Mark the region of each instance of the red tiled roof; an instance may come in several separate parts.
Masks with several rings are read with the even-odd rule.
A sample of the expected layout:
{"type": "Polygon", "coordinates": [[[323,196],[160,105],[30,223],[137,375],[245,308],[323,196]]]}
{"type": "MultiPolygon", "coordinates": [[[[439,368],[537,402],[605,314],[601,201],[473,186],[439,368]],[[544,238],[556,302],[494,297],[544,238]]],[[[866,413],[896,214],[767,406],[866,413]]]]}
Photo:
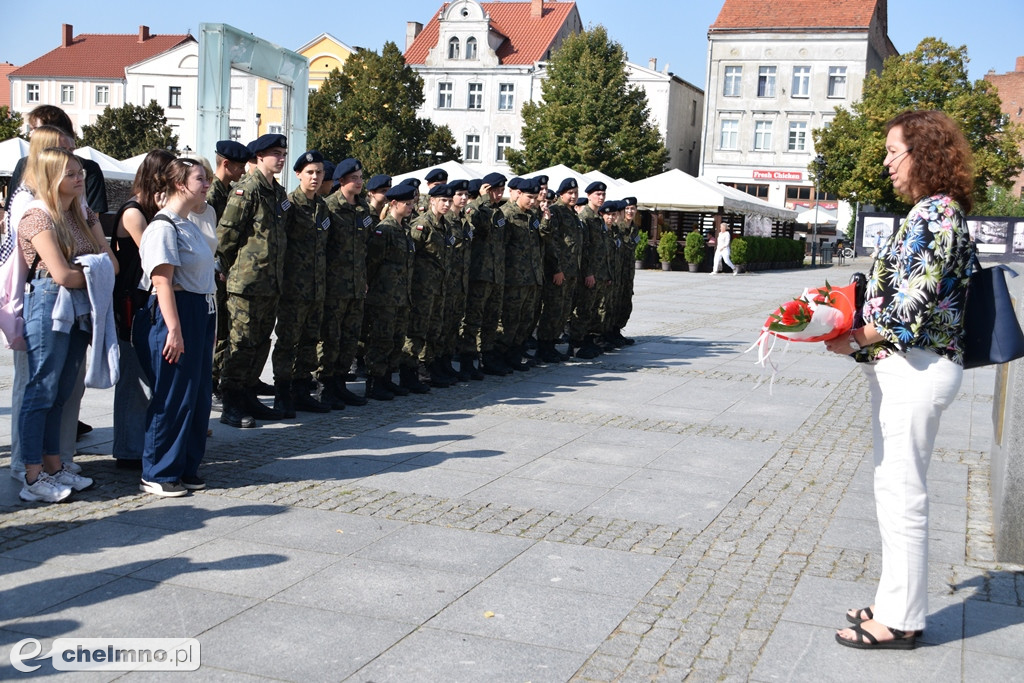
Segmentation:
{"type": "MultiPolygon", "coordinates": [[[[568,18],[575,9],[576,2],[556,2],[544,0],[542,17],[536,18],[531,17],[531,2],[482,2],[481,6],[490,17],[490,27],[506,38],[496,52],[501,64],[530,64],[543,59],[568,18]]],[[[406,52],[405,59],[408,64],[425,64],[428,51],[437,44],[439,33],[439,18],[447,3],[433,16],[406,52]]]]}
{"type": "Polygon", "coordinates": [[[189,34],[163,35],[152,35],[140,43],[138,34],[80,34],[73,39],[70,45],[58,47],[12,72],[12,77],[58,77],[124,79],[126,67],[162,53],[186,41],[196,40],[189,34]]]}
{"type": "Polygon", "coordinates": [[[884,4],[885,0],[726,0],[716,20],[710,27],[710,32],[749,29],[765,30],[776,29],[852,28],[867,29],[880,2],[884,4]]]}
{"type": "Polygon", "coordinates": [[[0,106],[11,106],[10,85],[8,75],[17,68],[8,62],[0,63],[0,106]]]}

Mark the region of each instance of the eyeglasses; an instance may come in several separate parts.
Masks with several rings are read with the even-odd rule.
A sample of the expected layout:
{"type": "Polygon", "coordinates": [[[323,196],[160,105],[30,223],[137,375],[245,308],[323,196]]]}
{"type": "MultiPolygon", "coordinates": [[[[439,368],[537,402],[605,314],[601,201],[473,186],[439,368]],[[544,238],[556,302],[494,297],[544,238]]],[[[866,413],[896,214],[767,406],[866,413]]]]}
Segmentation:
{"type": "Polygon", "coordinates": [[[83,169],[76,171],[67,171],[64,173],[64,177],[70,179],[86,179],[86,171],[83,169]]]}

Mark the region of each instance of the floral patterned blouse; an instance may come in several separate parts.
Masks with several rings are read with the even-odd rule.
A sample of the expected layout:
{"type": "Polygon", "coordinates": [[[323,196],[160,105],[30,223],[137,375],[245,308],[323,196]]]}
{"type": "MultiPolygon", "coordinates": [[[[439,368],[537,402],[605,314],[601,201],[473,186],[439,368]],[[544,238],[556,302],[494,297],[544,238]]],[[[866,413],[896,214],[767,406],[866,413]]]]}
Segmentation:
{"type": "Polygon", "coordinates": [[[937,194],[917,202],[902,224],[880,248],[869,275],[862,313],[866,324],[872,322],[884,339],[855,354],[858,361],[873,362],[913,347],[928,349],[962,365],[963,349],[963,319],[971,257],[973,250],[963,211],[959,204],[947,195],[937,194]]]}

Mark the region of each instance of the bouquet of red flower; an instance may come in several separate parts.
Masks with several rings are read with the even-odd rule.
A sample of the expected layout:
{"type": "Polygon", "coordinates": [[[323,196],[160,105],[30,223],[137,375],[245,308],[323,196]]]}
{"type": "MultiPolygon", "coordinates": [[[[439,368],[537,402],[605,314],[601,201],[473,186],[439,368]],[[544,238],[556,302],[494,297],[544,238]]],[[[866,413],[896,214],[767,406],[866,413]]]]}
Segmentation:
{"type": "Polygon", "coordinates": [[[833,288],[827,282],[823,288],[805,289],[801,295],[783,304],[767,317],[757,341],[746,351],[758,348],[758,364],[763,366],[774,348],[776,338],[791,341],[815,342],[828,340],[848,333],[852,328],[855,306],[856,284],[852,283],[842,288],[833,288]]]}

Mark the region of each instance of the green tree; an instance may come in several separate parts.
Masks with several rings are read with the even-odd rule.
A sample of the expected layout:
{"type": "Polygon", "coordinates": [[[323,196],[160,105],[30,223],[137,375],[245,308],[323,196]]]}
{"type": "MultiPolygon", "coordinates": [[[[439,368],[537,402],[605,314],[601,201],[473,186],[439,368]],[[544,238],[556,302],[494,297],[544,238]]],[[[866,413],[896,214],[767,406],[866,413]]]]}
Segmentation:
{"type": "Polygon", "coordinates": [[[24,137],[21,133],[23,122],[21,114],[11,111],[7,105],[0,107],[0,142],[17,137],[24,137]]]}
{"type": "Polygon", "coordinates": [[[370,50],[358,50],[346,60],[344,71],[334,70],[316,92],[310,94],[308,144],[336,162],[349,157],[359,158],[369,174],[378,173],[400,174],[435,163],[461,159],[461,152],[447,126],[437,126],[427,119],[417,117],[416,112],[424,100],[422,79],[405,61],[396,44],[388,41],[379,54],[370,50]]]}
{"type": "Polygon", "coordinates": [[[890,181],[879,178],[884,152],[884,123],[907,109],[941,109],[959,123],[973,150],[977,177],[975,203],[984,201],[987,185],[1009,186],[1024,165],[1018,146],[1024,139],[1024,129],[1007,121],[1000,109],[1000,101],[994,87],[984,80],[970,82],[965,66],[968,60],[966,47],[953,48],[937,38],[924,38],[914,51],[886,59],[881,76],[873,71],[865,78],[862,99],[848,110],[838,107],[831,126],[813,131],[816,150],[824,157],[826,164],[821,174],[821,188],[847,200],[854,200],[898,213],[908,207],[895,195],[890,181]]]}
{"type": "Polygon", "coordinates": [[[985,201],[975,206],[971,213],[980,216],[1005,216],[1024,217],[1024,198],[1014,196],[1012,192],[1004,187],[989,186],[985,201]]]}
{"type": "Polygon", "coordinates": [[[82,146],[90,146],[116,159],[121,160],[159,148],[177,153],[178,138],[167,123],[163,108],[159,106],[155,100],[151,100],[146,106],[129,104],[116,108],[107,107],[93,125],[84,125],[81,141],[82,146]]]}
{"type": "Polygon", "coordinates": [[[612,176],[634,181],[661,172],[668,159],[668,153],[655,126],[651,122],[646,95],[641,88],[629,85],[625,64],[626,55],[621,45],[609,39],[606,29],[599,25],[589,30],[572,35],[554,52],[547,66],[547,77],[542,86],[543,102],[526,102],[523,107],[522,150],[508,150],[507,158],[513,171],[521,173],[561,163],[579,172],[599,170],[612,176]]]}

